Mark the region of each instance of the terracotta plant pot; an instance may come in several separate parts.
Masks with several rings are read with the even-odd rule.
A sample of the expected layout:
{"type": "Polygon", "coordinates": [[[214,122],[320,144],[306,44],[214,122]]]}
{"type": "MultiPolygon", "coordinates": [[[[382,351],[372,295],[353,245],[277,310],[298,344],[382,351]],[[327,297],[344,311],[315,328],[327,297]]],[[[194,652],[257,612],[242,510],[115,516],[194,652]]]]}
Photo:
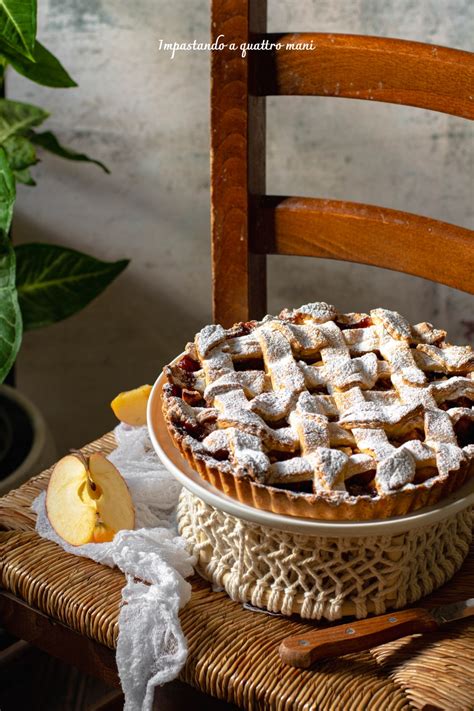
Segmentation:
{"type": "Polygon", "coordinates": [[[40,472],[55,461],[56,455],[56,449],[52,436],[40,411],[28,398],[17,390],[6,385],[0,385],[0,496],[19,486],[32,476],[40,472]]]}

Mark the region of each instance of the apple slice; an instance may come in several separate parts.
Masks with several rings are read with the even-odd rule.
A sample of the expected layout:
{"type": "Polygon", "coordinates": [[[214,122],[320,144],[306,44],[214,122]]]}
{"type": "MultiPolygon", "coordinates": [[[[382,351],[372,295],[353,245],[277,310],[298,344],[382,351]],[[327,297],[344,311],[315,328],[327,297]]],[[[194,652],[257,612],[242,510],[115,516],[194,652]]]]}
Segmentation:
{"type": "Polygon", "coordinates": [[[134,426],[141,426],[146,424],[146,417],[147,405],[152,386],[146,384],[129,391],[125,391],[118,394],[111,403],[111,407],[116,417],[122,422],[134,426]]]}
{"type": "Polygon", "coordinates": [[[124,529],[134,529],[135,514],[130,492],[124,479],[114,465],[102,453],[93,453],[87,458],[80,452],[63,457],[55,466],[48,485],[46,500],[46,509],[49,520],[56,533],[67,542],[75,546],[87,543],[111,541],[118,531],[124,529]]]}

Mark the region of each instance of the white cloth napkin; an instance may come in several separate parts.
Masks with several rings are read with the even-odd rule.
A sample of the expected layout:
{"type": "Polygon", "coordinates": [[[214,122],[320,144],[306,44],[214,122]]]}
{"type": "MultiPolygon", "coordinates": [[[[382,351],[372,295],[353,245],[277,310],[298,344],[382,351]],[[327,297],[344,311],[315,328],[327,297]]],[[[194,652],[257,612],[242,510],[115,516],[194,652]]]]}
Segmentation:
{"type": "Polygon", "coordinates": [[[119,446],[109,457],[125,479],[129,487],[136,510],[136,530],[119,532],[111,543],[90,544],[74,547],[62,540],[52,528],[46,515],[44,491],[31,505],[37,516],[36,529],[39,535],[55,542],[68,552],[88,558],[111,567],[117,566],[126,576],[126,584],[122,592],[123,603],[120,612],[116,657],[119,674],[125,699],[124,711],[149,711],[152,707],[155,687],[175,678],[184,664],[187,654],[187,646],[178,617],[179,611],[190,599],[192,586],[184,579],[193,573],[194,559],[186,552],[183,539],[177,535],[175,509],[181,487],[159,461],[152,448],[146,427],[135,428],[120,424],[114,432],[119,446]]]}

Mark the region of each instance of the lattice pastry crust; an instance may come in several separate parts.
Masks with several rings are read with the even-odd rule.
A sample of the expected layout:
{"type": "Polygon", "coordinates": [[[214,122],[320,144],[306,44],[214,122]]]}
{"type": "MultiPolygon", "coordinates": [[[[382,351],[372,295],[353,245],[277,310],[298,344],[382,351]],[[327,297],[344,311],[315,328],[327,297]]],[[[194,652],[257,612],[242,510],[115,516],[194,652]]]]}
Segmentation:
{"type": "Polygon", "coordinates": [[[177,447],[204,479],[243,502],[275,512],[321,519],[369,519],[400,515],[434,503],[463,484],[474,471],[474,354],[470,346],[453,346],[446,342],[446,333],[425,322],[412,326],[398,312],[375,308],[370,314],[338,313],[334,307],[322,302],[282,311],[278,317],[266,316],[262,321],[237,324],[227,330],[218,325],[205,326],[187,346],[185,354],[164,369],[168,382],[163,391],[163,410],[168,429],[177,447]]]}

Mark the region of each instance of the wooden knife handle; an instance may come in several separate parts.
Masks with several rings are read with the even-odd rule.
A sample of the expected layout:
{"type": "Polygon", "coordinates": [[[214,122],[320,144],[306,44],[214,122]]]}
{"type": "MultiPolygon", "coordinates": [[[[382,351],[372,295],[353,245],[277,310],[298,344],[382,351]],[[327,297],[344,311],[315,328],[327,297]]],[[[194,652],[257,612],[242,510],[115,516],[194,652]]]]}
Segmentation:
{"type": "Polygon", "coordinates": [[[280,658],[287,664],[301,668],[308,668],[318,660],[339,656],[371,648],[408,635],[433,631],[438,628],[438,623],[428,610],[418,608],[394,612],[384,615],[347,623],[329,628],[311,631],[304,635],[288,637],[282,641],[279,650],[280,658]]]}

